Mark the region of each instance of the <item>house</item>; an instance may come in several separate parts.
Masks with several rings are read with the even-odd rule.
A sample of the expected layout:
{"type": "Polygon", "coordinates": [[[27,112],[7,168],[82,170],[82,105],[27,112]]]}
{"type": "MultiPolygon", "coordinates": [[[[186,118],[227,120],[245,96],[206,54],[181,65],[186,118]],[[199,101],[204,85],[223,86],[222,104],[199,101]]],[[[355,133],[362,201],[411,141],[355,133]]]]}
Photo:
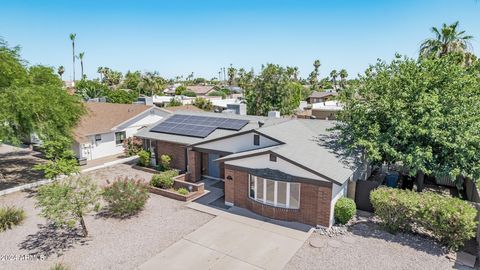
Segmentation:
{"type": "Polygon", "coordinates": [[[215,86],[208,86],[200,85],[196,85],[194,86],[188,86],[186,87],[188,91],[192,91],[193,92],[198,96],[206,96],[211,93],[215,91],[215,86]]]}
{"type": "Polygon", "coordinates": [[[342,104],[337,101],[324,101],[326,102],[321,102],[312,104],[311,113],[312,116],[315,116],[316,119],[331,120],[335,120],[339,111],[343,110],[342,104]]]}
{"type": "Polygon", "coordinates": [[[307,99],[307,102],[311,104],[316,103],[324,102],[335,98],[338,94],[338,93],[332,90],[327,90],[323,92],[314,91],[307,99]]]}
{"type": "Polygon", "coordinates": [[[140,129],[158,121],[170,114],[169,112],[156,107],[138,104],[118,104],[97,102],[93,103],[85,103],[87,114],[82,117],[79,123],[73,132],[74,136],[74,140],[73,149],[79,159],[91,160],[122,153],[123,149],[122,143],[126,138],[134,136],[140,129]]]}
{"type": "Polygon", "coordinates": [[[178,112],[158,123],[140,131],[137,136],[144,138],[157,159],[159,155],[166,154],[171,156],[173,167],[187,172],[187,180],[194,182],[207,178],[224,180],[224,198],[226,206],[237,206],[267,217],[275,219],[301,222],[307,224],[328,227],[333,224],[333,211],[336,200],[347,195],[348,186],[354,181],[367,178],[366,166],[356,157],[348,157],[336,143],[335,133],[330,130],[334,123],[330,121],[283,118],[275,118],[222,114],[178,112]]]}

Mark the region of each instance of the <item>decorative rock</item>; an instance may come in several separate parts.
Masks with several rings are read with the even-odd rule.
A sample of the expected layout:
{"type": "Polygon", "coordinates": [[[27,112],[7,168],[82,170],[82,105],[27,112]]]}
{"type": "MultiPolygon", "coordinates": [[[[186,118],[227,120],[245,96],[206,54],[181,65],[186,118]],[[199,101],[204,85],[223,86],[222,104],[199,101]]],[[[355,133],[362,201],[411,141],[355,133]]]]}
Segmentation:
{"type": "Polygon", "coordinates": [[[341,242],[340,242],[336,240],[329,240],[328,243],[329,246],[334,248],[338,248],[342,246],[341,242]]]}
{"type": "Polygon", "coordinates": [[[318,248],[325,247],[326,243],[326,241],[318,238],[314,238],[309,241],[311,242],[309,242],[312,247],[318,248]]]}

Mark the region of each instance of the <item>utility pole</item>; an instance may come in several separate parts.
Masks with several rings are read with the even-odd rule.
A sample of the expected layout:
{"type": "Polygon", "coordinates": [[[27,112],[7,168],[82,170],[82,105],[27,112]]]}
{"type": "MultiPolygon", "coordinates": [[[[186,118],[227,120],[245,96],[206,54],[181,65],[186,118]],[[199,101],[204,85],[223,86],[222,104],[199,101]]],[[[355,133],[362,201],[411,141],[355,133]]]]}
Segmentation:
{"type": "Polygon", "coordinates": [[[224,66],[223,68],[223,72],[224,86],[226,82],[225,83],[226,77],[226,71],[224,66]]]}

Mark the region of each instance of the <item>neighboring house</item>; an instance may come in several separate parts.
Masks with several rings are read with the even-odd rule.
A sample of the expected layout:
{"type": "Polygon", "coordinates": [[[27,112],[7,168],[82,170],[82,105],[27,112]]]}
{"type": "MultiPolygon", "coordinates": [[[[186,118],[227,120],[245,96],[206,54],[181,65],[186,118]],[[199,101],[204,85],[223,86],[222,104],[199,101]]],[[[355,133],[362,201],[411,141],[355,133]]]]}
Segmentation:
{"type": "Polygon", "coordinates": [[[338,95],[338,93],[332,90],[327,90],[323,92],[319,92],[315,91],[307,98],[307,102],[311,104],[316,103],[324,102],[330,100],[334,98],[338,95]]]}
{"type": "Polygon", "coordinates": [[[367,177],[367,166],[356,159],[345,156],[336,142],[334,135],[329,129],[335,123],[331,121],[290,119],[204,113],[178,112],[158,123],[140,131],[137,136],[144,138],[158,159],[159,155],[166,154],[171,155],[173,167],[188,172],[189,181],[199,181],[206,177],[224,180],[225,204],[241,207],[267,217],[281,220],[296,221],[308,224],[328,227],[333,224],[333,211],[336,200],[342,196],[346,196],[349,183],[367,177]]]}
{"type": "Polygon", "coordinates": [[[331,120],[335,120],[337,116],[337,113],[343,109],[342,104],[336,101],[326,101],[324,102],[316,103],[312,104],[311,115],[315,116],[316,119],[331,120]]]}
{"type": "Polygon", "coordinates": [[[87,114],[83,116],[74,131],[74,139],[73,150],[75,151],[77,158],[90,160],[123,153],[123,148],[122,143],[126,138],[134,136],[140,129],[159,121],[171,113],[154,106],[149,106],[138,104],[125,104],[103,103],[85,103],[87,114]]]}
{"type": "Polygon", "coordinates": [[[215,86],[210,86],[197,85],[193,86],[186,86],[187,90],[194,92],[197,96],[206,96],[211,93],[215,91],[215,86]]]}

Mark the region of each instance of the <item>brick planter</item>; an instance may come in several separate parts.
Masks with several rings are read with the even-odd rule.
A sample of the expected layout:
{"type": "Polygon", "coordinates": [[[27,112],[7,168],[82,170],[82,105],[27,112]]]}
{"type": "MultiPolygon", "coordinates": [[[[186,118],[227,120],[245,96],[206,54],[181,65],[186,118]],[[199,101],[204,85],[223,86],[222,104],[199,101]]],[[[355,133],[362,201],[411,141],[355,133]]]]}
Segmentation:
{"type": "Polygon", "coordinates": [[[175,190],[171,190],[163,189],[155,187],[149,186],[149,192],[167,197],[173,199],[181,201],[189,201],[194,199],[204,194],[204,183],[196,183],[186,182],[185,180],[189,175],[183,174],[177,176],[172,179],[174,179],[174,183],[173,187],[175,190]],[[185,188],[189,191],[191,187],[192,192],[186,195],[182,195],[174,191],[180,188],[185,188]]]}

